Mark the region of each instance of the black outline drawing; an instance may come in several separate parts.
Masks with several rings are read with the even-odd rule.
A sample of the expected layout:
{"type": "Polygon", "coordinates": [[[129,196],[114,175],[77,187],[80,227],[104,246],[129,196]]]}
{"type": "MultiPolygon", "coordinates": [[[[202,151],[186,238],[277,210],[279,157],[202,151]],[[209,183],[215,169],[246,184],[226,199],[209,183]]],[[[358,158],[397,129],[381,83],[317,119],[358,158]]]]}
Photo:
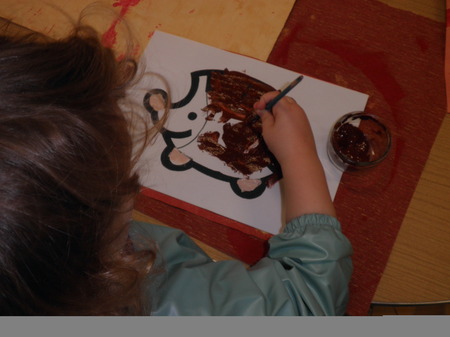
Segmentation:
{"type": "MultiPolygon", "coordinates": [[[[192,130],[188,130],[181,132],[176,132],[164,128],[160,131],[167,147],[161,152],[161,161],[164,167],[170,170],[177,171],[184,171],[192,168],[210,177],[229,183],[231,188],[236,195],[246,199],[251,199],[259,197],[265,190],[275,171],[275,168],[268,167],[273,173],[258,179],[262,182],[254,189],[250,191],[243,191],[239,188],[238,181],[244,178],[230,176],[204,166],[192,159],[186,163],[181,165],[176,165],[171,162],[168,155],[176,148],[172,139],[178,139],[187,138],[192,136],[192,130]]],[[[207,81],[205,89],[205,96],[210,88],[210,76],[212,72],[218,72],[223,73],[223,70],[209,69],[191,72],[191,86],[189,91],[186,96],[179,101],[174,103],[170,103],[170,109],[172,110],[181,108],[189,104],[199,90],[200,76],[207,76],[207,81]]],[[[153,109],[149,102],[151,95],[160,94],[167,104],[168,93],[161,89],[153,89],[145,94],[143,100],[143,104],[146,110],[151,114],[151,118],[154,123],[159,122],[158,111],[153,109]]]]}

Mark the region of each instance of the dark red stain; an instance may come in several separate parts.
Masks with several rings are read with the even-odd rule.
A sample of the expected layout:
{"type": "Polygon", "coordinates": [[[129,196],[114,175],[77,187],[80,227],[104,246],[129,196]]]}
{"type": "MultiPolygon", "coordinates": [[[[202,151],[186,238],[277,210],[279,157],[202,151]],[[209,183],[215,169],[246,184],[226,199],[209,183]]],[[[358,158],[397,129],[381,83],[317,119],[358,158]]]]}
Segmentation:
{"type": "Polygon", "coordinates": [[[118,23],[122,20],[129,10],[130,8],[139,4],[140,0],[118,0],[111,6],[116,7],[122,7],[117,18],[113,21],[109,29],[104,33],[102,37],[102,41],[103,45],[110,48],[113,47],[116,42],[117,38],[117,34],[116,27],[118,23]]]}
{"type": "Polygon", "coordinates": [[[450,9],[447,9],[446,12],[446,26],[449,27],[450,25],[450,9]]]}
{"type": "MultiPolygon", "coordinates": [[[[378,91],[383,95],[385,99],[391,107],[395,107],[401,99],[406,96],[400,85],[390,71],[388,60],[386,55],[382,52],[376,52],[364,51],[364,46],[353,45],[353,41],[333,40],[322,40],[320,41],[314,41],[314,46],[321,48],[336,55],[353,66],[361,70],[367,78],[371,80],[378,91]]],[[[301,38],[303,28],[303,24],[296,24],[289,28],[284,28],[277,42],[277,45],[272,52],[270,56],[271,60],[277,60],[277,64],[289,64],[289,58],[292,57],[290,50],[295,50],[295,45],[299,43],[305,43],[310,44],[310,41],[305,41],[301,38]]],[[[428,46],[425,40],[418,38],[417,42],[425,50],[428,46]]]]}
{"type": "Polygon", "coordinates": [[[404,91],[391,72],[385,53],[381,52],[374,52],[364,51],[363,46],[353,46],[349,41],[333,40],[324,40],[316,42],[316,45],[324,49],[337,55],[355,67],[359,69],[371,80],[378,91],[382,94],[386,101],[391,107],[395,107],[405,95],[404,91]]]}
{"type": "Polygon", "coordinates": [[[285,28],[283,29],[277,42],[277,48],[274,48],[270,56],[273,59],[278,60],[282,64],[287,64],[289,57],[289,51],[294,42],[299,40],[297,38],[299,32],[302,28],[303,25],[297,24],[290,28],[285,28]]]}
{"type": "Polygon", "coordinates": [[[430,47],[430,46],[429,42],[425,38],[417,36],[415,40],[419,48],[422,52],[426,52],[430,47]]]}
{"type": "Polygon", "coordinates": [[[36,16],[42,14],[42,8],[38,9],[35,13],[34,11],[33,16],[36,16]]]}

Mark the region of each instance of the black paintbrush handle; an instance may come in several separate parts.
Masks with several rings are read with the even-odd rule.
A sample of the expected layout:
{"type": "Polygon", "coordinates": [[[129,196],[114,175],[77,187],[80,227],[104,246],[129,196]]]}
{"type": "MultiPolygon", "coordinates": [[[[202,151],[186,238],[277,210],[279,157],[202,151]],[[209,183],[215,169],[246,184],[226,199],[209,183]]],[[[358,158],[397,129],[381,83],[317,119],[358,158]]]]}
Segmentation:
{"type": "Polygon", "coordinates": [[[265,110],[269,111],[271,112],[275,104],[282,98],[298,84],[303,79],[303,75],[300,75],[275,97],[270,101],[266,104],[265,110]]]}

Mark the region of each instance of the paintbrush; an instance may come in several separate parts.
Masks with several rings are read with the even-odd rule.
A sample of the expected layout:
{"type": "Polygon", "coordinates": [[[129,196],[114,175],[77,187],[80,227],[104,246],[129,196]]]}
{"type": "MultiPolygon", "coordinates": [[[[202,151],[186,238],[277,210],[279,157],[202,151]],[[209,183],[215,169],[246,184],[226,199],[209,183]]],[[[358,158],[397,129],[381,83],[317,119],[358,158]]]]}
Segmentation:
{"type": "Polygon", "coordinates": [[[282,98],[290,91],[299,83],[300,83],[303,78],[303,75],[301,75],[298,77],[293,81],[275,97],[266,104],[265,110],[272,112],[272,109],[277,102],[282,98]]]}
{"type": "MultiPolygon", "coordinates": [[[[276,96],[266,104],[265,110],[271,112],[275,104],[281,99],[299,83],[301,82],[304,76],[300,75],[285,88],[276,96]]],[[[251,119],[250,123],[252,124],[258,120],[260,118],[259,115],[256,115],[251,119]]]]}

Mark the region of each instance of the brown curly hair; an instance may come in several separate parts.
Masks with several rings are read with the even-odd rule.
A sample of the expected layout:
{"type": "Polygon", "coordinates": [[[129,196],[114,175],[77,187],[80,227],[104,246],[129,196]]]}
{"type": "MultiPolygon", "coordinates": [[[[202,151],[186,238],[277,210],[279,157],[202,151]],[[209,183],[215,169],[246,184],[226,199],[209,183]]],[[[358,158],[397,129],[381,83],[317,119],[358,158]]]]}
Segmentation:
{"type": "Polygon", "coordinates": [[[103,47],[97,33],[89,27],[77,26],[71,35],[61,40],[53,40],[36,33],[13,36],[6,34],[0,35],[0,315],[118,315],[141,314],[148,304],[142,295],[142,280],[147,277],[155,256],[153,249],[135,251],[117,240],[126,233],[128,219],[123,217],[129,210],[124,208],[139,190],[138,176],[133,170],[135,160],[128,122],[118,104],[124,97],[127,83],[135,76],[136,63],[126,58],[119,62],[111,49],[103,47]]]}

